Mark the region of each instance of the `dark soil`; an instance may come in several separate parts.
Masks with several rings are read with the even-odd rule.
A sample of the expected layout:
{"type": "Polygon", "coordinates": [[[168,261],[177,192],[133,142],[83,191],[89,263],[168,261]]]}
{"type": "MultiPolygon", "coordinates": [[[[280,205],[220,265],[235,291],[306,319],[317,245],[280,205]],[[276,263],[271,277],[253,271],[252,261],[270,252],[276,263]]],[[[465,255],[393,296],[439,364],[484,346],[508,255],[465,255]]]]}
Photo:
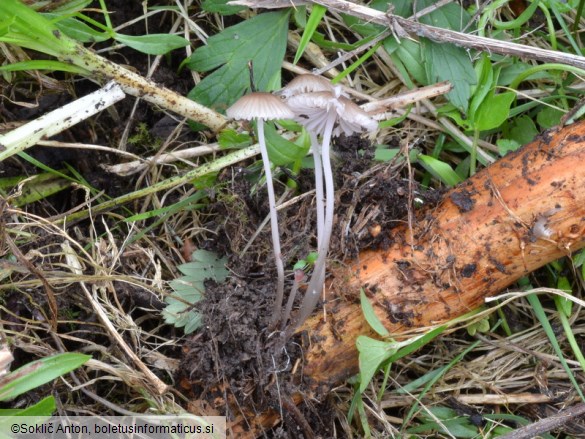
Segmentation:
{"type": "MultiPolygon", "coordinates": [[[[258,237],[244,254],[244,249],[268,213],[268,204],[264,187],[258,187],[257,168],[249,161],[223,171],[213,189],[208,190],[209,204],[203,212],[203,228],[212,232],[198,237],[198,246],[229,256],[229,269],[234,275],[222,285],[208,283],[204,300],[196,305],[205,322],[203,328],[190,336],[180,349],[170,348],[164,352],[180,361],[177,376],[178,390],[193,400],[205,402],[220,414],[234,415],[233,407],[245,407],[247,412],[262,413],[269,409],[283,414],[284,423],[267,435],[274,437],[309,437],[311,431],[321,437],[332,437],[336,411],[328,399],[305,401],[298,410],[292,402],[293,393],[303,392],[303,383],[291,380],[289,374],[297,359],[302,357],[301,340],[293,339],[281,350],[280,333],[268,333],[266,329],[271,310],[276,276],[272,254],[269,226],[264,227],[258,237]]],[[[435,193],[411,186],[399,163],[375,163],[373,146],[359,136],[336,139],[334,164],[337,192],[335,219],[330,258],[341,261],[355,257],[361,249],[390,245],[388,231],[406,217],[415,195],[425,203],[432,203],[435,193]]],[[[104,112],[92,121],[81,123],[59,137],[62,141],[92,143],[118,147],[128,123],[132,134],[140,133],[141,125],[147,126],[148,134],[141,142],[127,143],[127,150],[139,155],[149,155],[157,138],[163,141],[178,123],[142,101],[132,117],[133,99],[128,98],[116,105],[114,112],[104,112]]],[[[97,165],[120,163],[120,157],[97,151],[36,147],[27,151],[39,161],[55,169],[74,168],[98,191],[112,198],[133,191],[139,180],[111,175],[97,165]]],[[[3,123],[32,119],[96,89],[97,85],[87,80],[76,81],[72,90],[30,91],[36,86],[33,79],[24,75],[20,82],[9,84],[2,82],[3,92],[0,119],[3,123]],[[38,103],[35,108],[21,107],[11,102],[33,100],[38,103]]],[[[293,263],[316,249],[314,197],[308,195],[280,214],[285,266],[290,274],[293,263]]],[[[44,217],[61,214],[83,203],[86,192],[72,190],[61,192],[26,208],[30,211],[44,217]]],[[[157,71],[154,80],[185,95],[189,91],[190,77],[176,74],[180,59],[171,57],[157,71]]],[[[134,310],[136,306],[160,309],[162,304],[153,300],[151,295],[120,284],[123,309],[134,310]]],[[[139,2],[109,0],[108,5],[115,25],[143,13],[139,2]]],[[[36,175],[38,169],[18,157],[0,163],[0,177],[36,175]]],[[[89,326],[96,320],[90,309],[77,305],[79,292],[70,291],[59,298],[59,308],[74,310],[89,326]]],[[[130,65],[143,74],[147,72],[146,56],[124,49],[110,56],[113,60],[130,65]]],[[[35,317],[16,291],[2,298],[16,316],[35,317]]],[[[298,177],[298,186],[304,192],[314,188],[312,169],[305,169],[298,177]]],[[[200,134],[184,129],[176,142],[201,140],[200,134]]],[[[89,223],[76,224],[78,236],[90,237],[89,223]]],[[[288,176],[283,172],[279,177],[278,191],[284,193],[288,176]]],[[[53,238],[46,236],[47,242],[35,241],[34,246],[51,248],[53,238]]],[[[165,21],[151,26],[149,32],[165,31],[165,21]]],[[[77,328],[84,337],[91,337],[91,326],[77,328]]],[[[144,30],[137,28],[124,29],[128,33],[139,34],[144,30]]],[[[43,305],[43,291],[33,296],[43,305]]],[[[107,344],[108,340],[98,337],[92,341],[107,344]]],[[[288,278],[285,292],[290,291],[292,280],[288,278]]],[[[289,199],[302,192],[288,194],[289,199]]],[[[17,359],[25,363],[27,356],[17,359]]],[[[166,335],[173,335],[170,327],[166,335]]]]}

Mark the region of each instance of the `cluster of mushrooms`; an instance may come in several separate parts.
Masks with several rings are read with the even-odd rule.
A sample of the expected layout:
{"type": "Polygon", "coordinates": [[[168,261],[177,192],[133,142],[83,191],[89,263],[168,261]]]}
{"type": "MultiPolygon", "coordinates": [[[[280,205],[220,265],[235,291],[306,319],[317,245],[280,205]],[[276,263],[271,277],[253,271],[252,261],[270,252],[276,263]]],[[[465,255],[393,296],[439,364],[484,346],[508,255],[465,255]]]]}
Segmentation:
{"type": "Polygon", "coordinates": [[[281,252],[275,194],[272,181],[271,168],[264,136],[264,120],[292,119],[303,125],[311,137],[311,148],[315,163],[318,254],[305,296],[302,301],[299,313],[287,332],[291,333],[307,319],[317,304],[324,284],[326,271],[326,260],[333,226],[334,206],[334,182],[330,158],[331,138],[342,133],[348,136],[365,130],[372,131],[377,129],[378,123],[358,106],[349,99],[340,86],[336,86],[326,79],[312,74],[305,74],[297,77],[275,94],[263,92],[253,92],[243,96],[225,112],[229,118],[241,120],[257,120],[258,138],[266,177],[270,211],[271,228],[273,247],[277,270],[277,290],[269,329],[274,329],[280,320],[283,331],[288,321],[295,297],[296,287],[292,290],[283,315],[281,311],[284,293],[284,268],[281,252]]]}

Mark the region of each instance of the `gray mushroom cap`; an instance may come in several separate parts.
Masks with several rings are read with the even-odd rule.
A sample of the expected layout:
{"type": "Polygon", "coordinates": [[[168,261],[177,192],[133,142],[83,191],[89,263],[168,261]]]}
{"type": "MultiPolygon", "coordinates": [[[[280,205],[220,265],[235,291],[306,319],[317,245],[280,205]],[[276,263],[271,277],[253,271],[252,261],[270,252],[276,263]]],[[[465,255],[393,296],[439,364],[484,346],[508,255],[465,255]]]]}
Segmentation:
{"type": "Polygon", "coordinates": [[[349,99],[334,92],[326,92],[303,93],[290,97],[287,101],[289,107],[294,111],[296,115],[295,119],[309,130],[317,134],[323,134],[328,116],[335,111],[337,115],[337,125],[333,132],[333,136],[338,136],[342,133],[348,136],[354,133],[364,131],[374,131],[378,126],[377,122],[373,119],[363,110],[349,99]]]}
{"type": "Polygon", "coordinates": [[[226,110],[226,114],[230,119],[247,120],[251,120],[256,118],[265,120],[284,119],[293,119],[295,115],[293,111],[278,97],[266,92],[254,92],[243,96],[230,107],[226,110]]]}
{"type": "Polygon", "coordinates": [[[328,80],[320,76],[312,74],[303,74],[296,77],[292,80],[284,87],[275,93],[287,99],[293,96],[305,93],[318,92],[324,91],[333,92],[334,90],[334,85],[328,80]]]}

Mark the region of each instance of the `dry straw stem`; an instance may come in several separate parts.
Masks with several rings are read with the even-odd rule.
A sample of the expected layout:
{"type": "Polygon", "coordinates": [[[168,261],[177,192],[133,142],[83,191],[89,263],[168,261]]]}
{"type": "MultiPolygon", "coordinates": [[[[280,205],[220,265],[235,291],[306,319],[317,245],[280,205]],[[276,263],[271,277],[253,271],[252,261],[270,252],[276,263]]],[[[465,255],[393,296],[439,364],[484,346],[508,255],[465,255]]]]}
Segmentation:
{"type": "Polygon", "coordinates": [[[400,38],[412,36],[424,37],[440,43],[450,43],[460,47],[477,50],[483,52],[510,55],[547,62],[567,64],[580,68],[585,68],[585,57],[515,43],[508,41],[502,41],[490,38],[482,37],[423,24],[411,19],[406,19],[392,14],[386,13],[361,5],[342,0],[312,0],[308,1],[294,0],[237,0],[229,3],[230,4],[261,8],[279,8],[310,4],[318,4],[330,9],[356,17],[368,22],[384,26],[388,26],[393,33],[400,38]]]}
{"type": "Polygon", "coordinates": [[[129,70],[111,61],[96,54],[89,49],[79,45],[74,59],[70,59],[66,56],[62,58],[86,69],[99,77],[116,81],[126,93],[140,98],[174,112],[182,116],[205,125],[216,132],[225,126],[226,118],[215,111],[197,103],[169,89],[159,86],[155,82],[129,70]]]}
{"type": "Polygon", "coordinates": [[[358,297],[361,287],[365,290],[378,316],[393,335],[450,321],[480,306],[486,297],[494,295],[521,277],[546,264],[585,246],[585,175],[576,164],[585,160],[585,121],[569,127],[546,132],[532,143],[505,157],[448,192],[437,207],[421,212],[411,230],[405,225],[390,231],[391,246],[385,251],[363,251],[357,260],[337,270],[328,286],[327,322],[319,315],[304,325],[314,341],[306,355],[304,375],[316,385],[331,386],[358,372],[355,338],[362,333],[374,336],[364,319],[359,305],[345,302],[340,297],[358,297]],[[543,233],[542,222],[551,233],[543,233]]]}

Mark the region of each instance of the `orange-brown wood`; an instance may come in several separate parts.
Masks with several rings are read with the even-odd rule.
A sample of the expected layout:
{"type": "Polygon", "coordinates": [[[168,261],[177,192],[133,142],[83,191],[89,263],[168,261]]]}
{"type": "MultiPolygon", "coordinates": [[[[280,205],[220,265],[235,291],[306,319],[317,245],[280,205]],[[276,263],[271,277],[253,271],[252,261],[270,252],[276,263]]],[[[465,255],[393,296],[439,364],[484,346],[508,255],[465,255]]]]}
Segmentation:
{"type": "Polygon", "coordinates": [[[364,251],[356,261],[336,271],[328,289],[327,319],[320,313],[306,323],[305,328],[312,339],[302,373],[315,386],[325,390],[358,372],[357,351],[354,343],[359,334],[373,334],[364,319],[359,304],[359,289],[364,288],[378,316],[390,332],[395,334],[448,321],[480,306],[487,296],[495,295],[522,276],[585,245],[585,123],[581,122],[563,129],[545,132],[532,143],[506,156],[448,192],[437,207],[420,212],[413,224],[412,231],[406,225],[391,231],[393,245],[386,251],[364,251]]]}

